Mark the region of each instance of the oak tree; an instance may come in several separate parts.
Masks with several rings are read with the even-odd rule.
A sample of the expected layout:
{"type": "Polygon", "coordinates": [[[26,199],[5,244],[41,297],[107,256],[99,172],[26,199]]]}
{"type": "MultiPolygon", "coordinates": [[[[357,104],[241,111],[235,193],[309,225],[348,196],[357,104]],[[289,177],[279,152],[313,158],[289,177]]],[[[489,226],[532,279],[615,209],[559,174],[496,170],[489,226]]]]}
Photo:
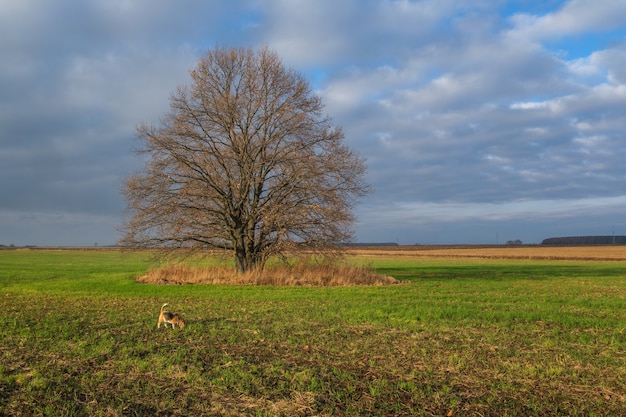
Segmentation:
{"type": "Polygon", "coordinates": [[[191,83],[176,89],[170,98],[170,110],[156,125],[142,124],[136,129],[141,145],[137,151],[143,156],[144,169],[126,179],[123,190],[128,207],[121,243],[135,247],[187,249],[225,248],[233,252],[237,269],[242,272],[263,266],[270,256],[304,248],[326,249],[352,238],[353,208],[356,200],[370,190],[364,179],[366,163],[344,143],[344,135],[323,112],[322,102],[302,75],[285,67],[278,55],[267,48],[259,50],[216,48],[208,51],[190,73],[191,83]]]}

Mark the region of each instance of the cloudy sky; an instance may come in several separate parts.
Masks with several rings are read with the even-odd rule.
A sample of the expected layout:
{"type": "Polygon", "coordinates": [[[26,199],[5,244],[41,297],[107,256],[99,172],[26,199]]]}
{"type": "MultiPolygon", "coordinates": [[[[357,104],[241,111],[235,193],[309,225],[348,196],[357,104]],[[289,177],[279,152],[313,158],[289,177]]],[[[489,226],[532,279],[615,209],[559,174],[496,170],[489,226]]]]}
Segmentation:
{"type": "Polygon", "coordinates": [[[119,191],[125,176],[140,168],[132,149],[138,144],[133,133],[138,123],[155,121],[168,110],[170,92],[189,81],[189,72],[207,49],[216,46],[268,46],[279,54],[286,65],[303,73],[322,97],[329,115],[344,129],[348,143],[368,160],[368,181],[376,190],[357,206],[357,240],[397,242],[401,244],[500,243],[517,239],[533,244],[553,236],[626,233],[626,3],[622,0],[471,0],[183,0],[0,0],[0,245],[114,245],[126,205],[119,191]]]}

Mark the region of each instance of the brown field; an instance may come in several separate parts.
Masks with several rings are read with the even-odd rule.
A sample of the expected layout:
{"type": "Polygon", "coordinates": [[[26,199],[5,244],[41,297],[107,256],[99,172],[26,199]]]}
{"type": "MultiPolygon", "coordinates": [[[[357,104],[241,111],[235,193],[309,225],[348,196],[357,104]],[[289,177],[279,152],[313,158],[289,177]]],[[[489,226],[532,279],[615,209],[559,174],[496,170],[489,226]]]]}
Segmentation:
{"type": "Polygon", "coordinates": [[[373,258],[382,257],[423,258],[465,258],[488,259],[521,259],[544,260],[571,260],[622,261],[626,260],[626,246],[620,245],[597,245],[593,246],[412,246],[356,247],[348,249],[348,255],[373,258]]]}
{"type": "MultiPolygon", "coordinates": [[[[557,246],[523,245],[515,246],[493,245],[408,245],[406,246],[352,246],[347,248],[346,253],[350,257],[377,258],[437,258],[502,259],[559,260],[620,261],[626,261],[626,245],[595,245],[557,246]]],[[[101,247],[97,248],[89,247],[79,248],[47,247],[12,248],[0,246],[0,250],[13,250],[28,251],[32,250],[97,251],[122,251],[126,250],[119,247],[101,247]]],[[[232,253],[221,250],[210,250],[206,252],[218,258],[229,259],[232,253]]]]}

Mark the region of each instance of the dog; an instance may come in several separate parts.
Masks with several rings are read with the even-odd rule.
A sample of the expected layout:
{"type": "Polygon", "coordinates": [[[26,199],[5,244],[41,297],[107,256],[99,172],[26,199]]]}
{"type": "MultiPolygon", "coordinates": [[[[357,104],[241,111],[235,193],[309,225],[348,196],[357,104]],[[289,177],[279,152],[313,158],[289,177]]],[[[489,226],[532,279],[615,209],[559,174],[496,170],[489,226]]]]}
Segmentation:
{"type": "Polygon", "coordinates": [[[169,303],[165,303],[161,308],[157,325],[158,329],[162,323],[167,328],[170,323],[172,330],[176,325],[181,329],[185,327],[185,322],[183,318],[178,314],[163,310],[169,303]]]}

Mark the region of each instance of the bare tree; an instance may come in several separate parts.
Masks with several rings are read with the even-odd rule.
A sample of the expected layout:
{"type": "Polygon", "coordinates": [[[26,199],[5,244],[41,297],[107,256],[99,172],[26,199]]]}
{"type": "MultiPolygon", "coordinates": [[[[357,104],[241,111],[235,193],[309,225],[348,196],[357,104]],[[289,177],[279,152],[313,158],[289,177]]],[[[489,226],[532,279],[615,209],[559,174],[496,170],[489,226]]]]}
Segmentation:
{"type": "Polygon", "coordinates": [[[298,247],[328,248],[352,238],[353,208],[357,198],[370,191],[364,180],[365,162],[345,145],[342,130],[331,125],[331,119],[322,113],[323,106],[319,97],[313,93],[310,84],[298,73],[285,67],[276,53],[266,48],[260,50],[215,48],[206,54],[191,73],[191,85],[177,88],[170,98],[170,109],[157,126],[141,125],[136,131],[144,146],[137,151],[144,156],[145,164],[143,171],[128,178],[123,189],[129,213],[122,227],[124,235],[121,241],[125,245],[174,249],[226,248],[233,251],[237,269],[242,272],[263,266],[269,256],[285,253],[298,247]]]}

